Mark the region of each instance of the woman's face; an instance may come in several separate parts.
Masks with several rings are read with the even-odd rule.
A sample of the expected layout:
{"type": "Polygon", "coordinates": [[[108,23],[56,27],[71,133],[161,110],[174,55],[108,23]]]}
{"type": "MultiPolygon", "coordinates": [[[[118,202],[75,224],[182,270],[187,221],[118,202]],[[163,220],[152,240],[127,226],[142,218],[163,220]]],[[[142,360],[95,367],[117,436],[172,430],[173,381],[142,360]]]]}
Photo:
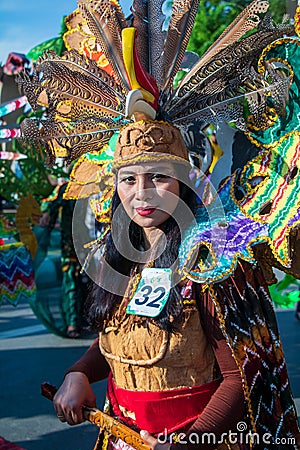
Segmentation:
{"type": "Polygon", "coordinates": [[[178,205],[180,188],[173,164],[167,161],[148,163],[126,166],[119,169],[117,176],[117,191],[120,199],[127,214],[135,223],[144,228],[153,227],[157,227],[166,221],[172,214],[178,205]]]}

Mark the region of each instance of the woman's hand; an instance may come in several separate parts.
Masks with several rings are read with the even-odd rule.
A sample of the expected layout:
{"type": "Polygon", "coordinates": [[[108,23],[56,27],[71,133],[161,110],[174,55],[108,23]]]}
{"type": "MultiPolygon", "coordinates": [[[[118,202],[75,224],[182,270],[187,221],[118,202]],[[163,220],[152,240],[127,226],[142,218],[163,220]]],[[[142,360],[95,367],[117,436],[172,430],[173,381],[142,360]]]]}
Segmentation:
{"type": "Polygon", "coordinates": [[[172,444],[166,443],[161,443],[147,431],[145,430],[141,430],[140,435],[147,445],[153,449],[151,450],[169,450],[171,445],[172,444]]]}
{"type": "Polygon", "coordinates": [[[96,397],[85,374],[78,372],[72,372],[67,374],[63,383],[55,395],[53,401],[56,414],[60,421],[66,422],[70,425],[76,425],[85,421],[82,409],[83,406],[94,407],[96,406],[96,397]]]}

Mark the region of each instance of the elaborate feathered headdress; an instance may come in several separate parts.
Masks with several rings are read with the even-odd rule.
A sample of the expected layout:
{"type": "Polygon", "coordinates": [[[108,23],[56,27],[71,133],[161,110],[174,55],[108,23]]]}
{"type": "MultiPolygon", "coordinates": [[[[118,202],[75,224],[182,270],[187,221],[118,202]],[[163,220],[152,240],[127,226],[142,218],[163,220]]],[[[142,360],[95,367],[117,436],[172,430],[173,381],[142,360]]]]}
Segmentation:
{"type": "MultiPolygon", "coordinates": [[[[268,2],[264,0],[255,0],[247,7],[193,66],[175,89],[173,85],[174,78],[181,66],[199,5],[199,0],[174,0],[168,25],[165,27],[165,17],[162,11],[164,0],[133,0],[130,17],[126,19],[117,0],[78,0],[78,7],[66,20],[68,30],[64,37],[68,51],[61,57],[50,51],[37,61],[33,76],[24,75],[20,80],[20,85],[34,110],[45,105],[46,111],[42,120],[27,119],[22,122],[22,137],[46,148],[49,164],[53,164],[56,155],[64,155],[69,162],[80,157],[73,171],[73,183],[66,194],[73,197],[99,192],[99,181],[102,180],[103,204],[107,201],[112,184],[110,176],[110,165],[113,159],[115,135],[120,129],[142,117],[170,123],[179,128],[190,151],[194,151],[190,130],[194,128],[200,131],[212,123],[233,122],[240,128],[263,129],[270,124],[275,113],[284,114],[290,82],[290,68],[283,63],[278,71],[274,65],[262,63],[258,71],[258,61],[263,49],[276,38],[294,34],[294,28],[289,25],[273,26],[270,16],[265,14],[268,8],[268,2]],[[84,184],[84,194],[78,194],[84,184]]],[[[107,208],[102,208],[98,220],[106,220],[107,208]]]]}

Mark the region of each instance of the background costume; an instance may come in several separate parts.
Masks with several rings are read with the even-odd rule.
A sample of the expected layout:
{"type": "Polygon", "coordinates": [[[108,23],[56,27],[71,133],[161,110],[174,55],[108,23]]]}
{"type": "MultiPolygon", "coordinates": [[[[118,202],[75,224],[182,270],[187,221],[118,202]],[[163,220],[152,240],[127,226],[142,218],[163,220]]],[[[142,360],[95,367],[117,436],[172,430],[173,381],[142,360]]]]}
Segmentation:
{"type": "Polygon", "coordinates": [[[56,187],[50,198],[43,200],[42,208],[44,213],[49,213],[49,219],[48,228],[51,233],[58,220],[60,221],[61,237],[61,264],[62,274],[61,303],[60,301],[61,316],[63,321],[64,333],[69,337],[78,337],[80,328],[82,324],[82,311],[84,299],[84,286],[80,272],[80,266],[74,246],[72,234],[72,221],[75,204],[75,200],[64,200],[63,195],[68,184],[65,182],[56,187]],[[72,327],[72,330],[67,328],[72,327]]]}
{"type": "MultiPolygon", "coordinates": [[[[66,198],[86,197],[101,192],[100,200],[94,205],[96,218],[108,227],[93,245],[94,251],[109,244],[111,213],[111,201],[114,191],[112,166],[129,162],[156,161],[168,154],[173,161],[177,158],[187,161],[179,134],[179,129],[191,153],[197,153],[189,129],[191,122],[200,130],[213,123],[217,127],[223,122],[234,122],[260,150],[259,154],[223,182],[210,202],[196,211],[196,222],[184,233],[179,250],[179,273],[182,280],[192,280],[192,288],[197,294],[194,300],[200,302],[199,310],[205,309],[204,317],[212,316],[212,328],[204,328],[214,354],[204,351],[208,359],[202,375],[189,375],[177,385],[171,375],[181,376],[171,363],[175,358],[167,336],[148,349],[136,347],[134,356],[127,354],[133,343],[142,342],[133,334],[144,331],[144,318],[126,318],[116,312],[99,339],[100,352],[95,344],[80,365],[85,366],[92,352],[100,363],[98,369],[84,369],[91,381],[108,376],[109,369],[102,356],[109,362],[113,377],[109,384],[109,394],[114,414],[131,419],[134,426],[140,427],[145,423],[130,413],[140,413],[139,408],[131,409],[131,400],[143,387],[146,374],[151,374],[144,394],[194,387],[199,382],[201,387],[222,377],[220,386],[210,392],[207,407],[188,432],[194,428],[202,433],[205,413],[214,418],[210,403],[217,402],[217,412],[223,411],[229,422],[231,405],[219,405],[228,393],[226,373],[236,370],[231,379],[240,382],[246,413],[234,417],[234,424],[241,417],[245,418],[246,429],[253,433],[269,433],[274,441],[262,444],[265,449],[273,448],[275,439],[293,437],[299,432],[275,318],[262,269],[270,282],[272,261],[298,276],[297,261],[297,228],[299,224],[299,165],[298,96],[299,76],[296,62],[299,57],[299,40],[295,38],[295,28],[288,24],[274,25],[267,14],[268,1],[254,0],[195,64],[175,89],[172,84],[181,64],[198,6],[198,1],[174,1],[167,31],[163,30],[162,1],[134,1],[131,19],[125,18],[117,2],[103,1],[78,1],[79,8],[67,18],[68,31],[65,36],[68,52],[60,58],[52,52],[46,53],[37,64],[33,77],[24,76],[20,84],[34,108],[45,105],[48,113],[41,121],[25,120],[22,125],[23,137],[39,143],[47,149],[49,163],[53,163],[57,151],[62,147],[67,151],[69,161],[78,158],[65,194],[66,198]],[[165,384],[151,386],[155,371],[163,368],[167,371],[165,384]],[[222,348],[235,368],[223,366],[216,341],[227,344],[222,348]],[[136,358],[144,351],[149,353],[151,364],[144,370],[136,358]],[[120,341],[130,339],[130,345],[121,346],[117,338],[120,332],[120,341]],[[220,340],[212,330],[221,330],[220,340]],[[138,372],[144,372],[139,382],[138,372]]],[[[181,336],[194,313],[182,309],[181,336]]],[[[195,336],[190,352],[198,348],[198,341],[205,345],[205,339],[195,336]]],[[[153,411],[154,399],[152,395],[146,407],[141,412],[153,411]]],[[[191,425],[180,423],[169,425],[171,429],[191,425]]],[[[285,443],[276,445],[279,449],[295,447],[285,443]]],[[[196,367],[187,362],[187,373],[196,367]]],[[[159,433],[150,419],[153,433],[159,433]]],[[[189,353],[183,351],[183,357],[188,359],[189,353]]],[[[236,387],[234,399],[240,396],[236,387]]],[[[263,448],[254,442],[253,448],[263,448]]],[[[201,325],[195,328],[201,333],[201,325]]]]}

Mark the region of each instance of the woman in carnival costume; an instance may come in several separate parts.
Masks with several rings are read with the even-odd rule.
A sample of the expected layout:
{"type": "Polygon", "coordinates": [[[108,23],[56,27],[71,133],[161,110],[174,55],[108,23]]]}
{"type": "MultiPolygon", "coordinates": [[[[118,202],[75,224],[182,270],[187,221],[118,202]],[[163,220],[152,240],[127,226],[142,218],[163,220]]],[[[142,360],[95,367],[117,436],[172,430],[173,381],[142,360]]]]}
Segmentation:
{"type": "MultiPolygon", "coordinates": [[[[23,121],[22,135],[46,147],[51,164],[58,149],[64,148],[70,161],[80,157],[74,168],[66,196],[71,199],[101,192],[95,208],[97,219],[104,224],[104,232],[92,245],[101,255],[95,286],[88,303],[89,321],[99,336],[81,359],[70,368],[54,400],[56,412],[60,420],[73,425],[83,422],[82,405],[95,407],[95,398],[90,384],[108,377],[107,412],[134,430],[144,430],[141,435],[149,447],[293,449],[299,445],[299,430],[275,316],[267,285],[275,280],[270,267],[275,266],[297,276],[300,272],[297,258],[299,210],[299,134],[297,124],[299,74],[293,64],[298,58],[299,44],[294,28],[287,24],[275,26],[268,15],[261,19],[268,7],[267,1],[254,0],[236,19],[174,89],[173,80],[181,65],[198,6],[198,1],[174,1],[167,31],[162,31],[162,2],[134,1],[129,24],[116,1],[78,1],[79,8],[67,18],[68,31],[65,36],[68,52],[61,58],[50,51],[38,62],[34,76],[19,80],[31,104],[47,106],[47,114],[39,124],[32,120],[23,121]],[[191,162],[202,155],[197,149],[197,135],[211,123],[218,127],[222,122],[234,122],[260,149],[256,157],[223,181],[216,194],[209,187],[209,202],[200,200],[191,179],[191,162]]],[[[130,448],[127,443],[101,435],[95,447],[130,448]]]]}

